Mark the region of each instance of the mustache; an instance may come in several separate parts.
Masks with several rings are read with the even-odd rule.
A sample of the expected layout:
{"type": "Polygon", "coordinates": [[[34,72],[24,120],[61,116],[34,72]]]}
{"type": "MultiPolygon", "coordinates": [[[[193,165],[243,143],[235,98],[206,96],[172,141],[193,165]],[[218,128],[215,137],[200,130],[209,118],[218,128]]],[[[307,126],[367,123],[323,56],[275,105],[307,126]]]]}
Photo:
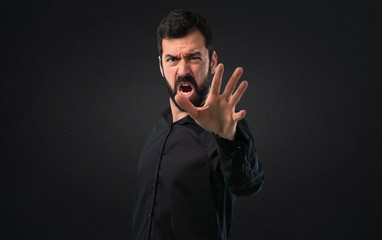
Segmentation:
{"type": "Polygon", "coordinates": [[[175,86],[176,86],[181,83],[184,82],[188,82],[192,84],[197,91],[198,87],[198,86],[196,81],[194,77],[190,75],[184,75],[186,76],[181,76],[177,77],[176,81],[175,82],[175,86]]]}

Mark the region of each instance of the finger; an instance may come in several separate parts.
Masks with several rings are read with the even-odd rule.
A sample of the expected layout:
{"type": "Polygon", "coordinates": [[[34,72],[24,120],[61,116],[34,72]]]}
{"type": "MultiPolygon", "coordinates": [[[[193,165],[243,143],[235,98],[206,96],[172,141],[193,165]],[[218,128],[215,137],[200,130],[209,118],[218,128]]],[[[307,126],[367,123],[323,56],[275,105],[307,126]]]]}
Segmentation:
{"type": "Polygon", "coordinates": [[[228,82],[225,89],[223,93],[223,95],[227,97],[228,100],[232,94],[237,83],[243,72],[243,69],[241,67],[237,67],[239,68],[236,68],[228,82]]]}
{"type": "Polygon", "coordinates": [[[224,72],[224,65],[220,63],[216,68],[214,76],[212,80],[211,87],[211,93],[216,95],[220,94],[221,85],[223,72],[224,72]]]}
{"type": "Polygon", "coordinates": [[[238,103],[246,90],[248,86],[248,82],[246,81],[242,81],[239,86],[235,92],[231,97],[230,99],[230,103],[234,106],[238,103]]]}
{"type": "Polygon", "coordinates": [[[185,97],[184,97],[180,95],[176,95],[175,97],[175,101],[182,109],[190,114],[192,118],[197,118],[198,112],[199,112],[196,107],[192,104],[190,100],[185,97]]]}
{"type": "Polygon", "coordinates": [[[246,114],[246,111],[244,110],[240,110],[240,111],[233,114],[233,120],[235,121],[239,121],[245,118],[246,114]]]}

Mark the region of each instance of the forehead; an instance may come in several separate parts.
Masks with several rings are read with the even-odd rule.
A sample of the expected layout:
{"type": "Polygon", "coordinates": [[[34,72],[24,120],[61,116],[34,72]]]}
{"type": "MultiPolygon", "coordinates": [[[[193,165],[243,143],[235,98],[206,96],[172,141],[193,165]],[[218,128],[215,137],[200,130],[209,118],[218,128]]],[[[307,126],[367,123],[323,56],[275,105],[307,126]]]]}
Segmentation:
{"type": "Polygon", "coordinates": [[[206,47],[205,46],[205,39],[201,32],[197,30],[190,33],[183,37],[179,38],[163,39],[162,42],[163,54],[170,54],[174,55],[181,54],[198,51],[202,53],[207,53],[208,51],[206,47]]]}

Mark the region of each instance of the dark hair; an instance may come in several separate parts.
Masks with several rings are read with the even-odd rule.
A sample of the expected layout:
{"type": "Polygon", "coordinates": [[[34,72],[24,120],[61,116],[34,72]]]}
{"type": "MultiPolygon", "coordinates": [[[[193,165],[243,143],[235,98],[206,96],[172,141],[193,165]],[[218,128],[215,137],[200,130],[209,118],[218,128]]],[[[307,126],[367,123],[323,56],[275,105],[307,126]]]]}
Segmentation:
{"type": "Polygon", "coordinates": [[[210,26],[206,19],[199,13],[191,10],[175,9],[162,19],[157,29],[157,44],[159,57],[163,54],[162,41],[165,38],[169,39],[180,38],[185,36],[191,32],[195,30],[199,30],[205,38],[205,45],[208,50],[210,59],[214,51],[212,30],[210,26]]]}

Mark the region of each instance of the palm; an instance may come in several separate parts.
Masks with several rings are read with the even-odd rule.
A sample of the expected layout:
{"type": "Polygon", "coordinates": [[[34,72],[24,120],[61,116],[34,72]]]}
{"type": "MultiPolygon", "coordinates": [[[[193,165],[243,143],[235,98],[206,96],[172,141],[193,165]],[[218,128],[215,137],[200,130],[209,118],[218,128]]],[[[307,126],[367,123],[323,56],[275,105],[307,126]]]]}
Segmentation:
{"type": "Polygon", "coordinates": [[[241,97],[245,91],[248,85],[247,81],[241,82],[236,91],[234,91],[237,83],[243,72],[242,68],[237,68],[232,75],[227,84],[222,94],[220,94],[220,91],[224,69],[223,65],[219,64],[217,68],[211,84],[211,90],[203,107],[196,107],[187,99],[181,96],[176,95],[176,101],[184,110],[188,112],[193,119],[202,127],[208,131],[215,133],[224,138],[233,140],[236,132],[236,125],[238,121],[244,118],[246,114],[245,109],[235,113],[235,108],[241,97]]]}

